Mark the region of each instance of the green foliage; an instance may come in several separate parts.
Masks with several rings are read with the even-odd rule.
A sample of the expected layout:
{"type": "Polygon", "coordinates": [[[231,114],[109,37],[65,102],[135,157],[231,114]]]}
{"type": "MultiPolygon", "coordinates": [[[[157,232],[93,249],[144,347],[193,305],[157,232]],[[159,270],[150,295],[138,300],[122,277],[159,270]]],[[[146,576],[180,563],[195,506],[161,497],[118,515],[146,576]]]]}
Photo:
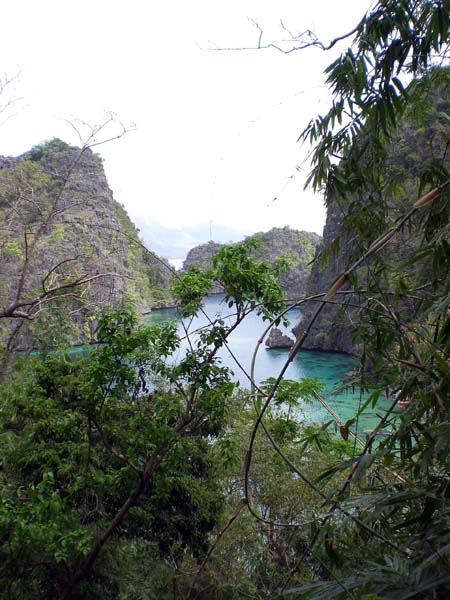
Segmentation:
{"type": "MultiPolygon", "coordinates": [[[[448,74],[449,2],[380,1],[368,12],[356,29],[353,45],[325,70],[335,98],[329,112],[312,120],[302,136],[315,144],[310,184],[325,191],[330,214],[341,223],[338,248],[329,247],[327,261],[343,272],[364,255],[378,236],[397,226],[398,234],[387,246],[353,269],[347,279],[353,291],[352,334],[361,355],[361,366],[353,381],[371,393],[367,401],[376,404],[379,397],[398,389],[400,411],[391,395],[393,407],[380,423],[391,435],[369,440],[364,449],[323,471],[317,483],[330,486],[330,478],[345,474],[345,483],[335,486],[320,523],[312,534],[309,551],[317,556],[315,581],[308,585],[290,585],[283,591],[286,597],[325,598],[447,598],[450,588],[448,546],[449,509],[448,482],[449,457],[448,420],[448,339],[449,275],[448,234],[449,213],[448,190],[444,190],[434,202],[414,210],[414,200],[449,179],[448,74]],[[362,521],[358,526],[340,512],[337,502],[362,521]],[[364,562],[355,566],[355,556],[364,555],[364,562]]],[[[326,431],[308,427],[303,430],[302,445],[326,448],[326,431]]],[[[336,326],[343,322],[342,314],[328,318],[327,340],[343,334],[336,326]]]]}
{"type": "MultiPolygon", "coordinates": [[[[221,441],[234,388],[228,369],[222,367],[216,353],[249,310],[261,310],[261,303],[269,292],[275,306],[281,305],[281,292],[268,265],[259,261],[254,268],[241,249],[224,254],[214,267],[224,281],[233,274],[233,289],[228,279],[229,298],[240,308],[231,320],[220,320],[193,339],[185,353],[175,362],[172,357],[181,347],[175,323],[162,323],[149,327],[138,327],[136,315],[128,308],[103,312],[98,319],[96,334],[98,345],[88,355],[73,362],[63,355],[40,355],[31,362],[17,365],[15,376],[2,390],[0,420],[1,479],[2,509],[0,516],[0,534],[3,544],[1,580],[25,597],[40,598],[47,578],[53,581],[50,597],[57,597],[74,584],[85,597],[94,597],[98,584],[111,597],[130,589],[117,579],[117,569],[108,574],[106,563],[121,555],[120,545],[152,548],[150,564],[168,558],[174,563],[202,558],[208,549],[209,535],[221,514],[224,494],[218,478],[212,477],[217,447],[228,447],[227,469],[238,463],[231,442],[221,441]],[[99,532],[108,532],[108,551],[101,553],[95,579],[89,583],[83,565],[97,561],[99,532]],[[29,576],[33,588],[24,596],[29,576]],[[244,291],[236,286],[240,277],[244,291]]],[[[191,300],[200,298],[183,282],[178,289],[185,315],[198,309],[191,300]]],[[[208,278],[199,271],[184,277],[208,278]]],[[[273,314],[273,307],[264,311],[268,316],[273,314]]]]}
{"type": "Polygon", "coordinates": [[[77,339],[78,333],[78,328],[76,323],[67,320],[67,303],[64,297],[58,298],[56,295],[52,301],[52,310],[40,312],[34,319],[32,333],[34,349],[45,354],[66,349],[72,345],[74,339],[77,339]]]}
{"type": "MultiPolygon", "coordinates": [[[[382,438],[370,433],[365,443],[348,439],[349,427],[358,424],[358,414],[341,427],[342,440],[325,424],[302,423],[301,407],[321,386],[315,381],[266,380],[258,397],[235,394],[228,370],[221,365],[216,353],[249,311],[275,321],[284,303],[277,277],[286,267],[286,261],[272,265],[250,257],[259,251],[255,239],[220,249],[208,269],[190,269],[172,284],[183,316],[197,315],[203,295],[215,284],[221,285],[233,315],[199,331],[177,363],[172,356],[180,349],[180,338],[173,323],[138,328],[135,315],[126,308],[100,316],[96,333],[100,344],[90,355],[74,362],[63,356],[43,356],[19,368],[0,392],[0,559],[0,598],[57,598],[67,592],[85,598],[189,597],[190,586],[198,597],[270,597],[444,600],[450,591],[449,403],[450,391],[449,209],[447,189],[431,204],[409,212],[409,201],[448,178],[448,71],[434,66],[435,59],[446,61],[450,9],[447,1],[423,2],[380,0],[357,26],[353,45],[326,70],[335,99],[329,112],[311,122],[302,137],[316,143],[310,182],[326,191],[329,209],[341,215],[346,239],[332,242],[326,259],[331,264],[346,252],[344,269],[362,254],[386,228],[403,224],[394,255],[384,250],[358,264],[347,277],[354,292],[353,335],[361,350],[361,364],[352,381],[369,394],[363,402],[376,406],[381,395],[400,391],[378,426],[390,432],[382,438]],[[206,554],[214,531],[220,542],[200,571],[197,564],[206,554]],[[262,419],[262,400],[274,394],[262,419]],[[247,461],[250,436],[254,441],[250,465],[247,461]],[[414,145],[415,130],[423,141],[414,145]]],[[[42,208],[51,205],[39,168],[44,149],[39,149],[11,178],[11,188],[32,180],[42,186],[42,208]]],[[[135,296],[158,276],[149,255],[145,278],[137,278],[135,296]]],[[[21,253],[7,239],[1,249],[5,262],[19,260],[21,253]]],[[[346,318],[343,307],[325,333],[327,341],[346,318]]],[[[18,195],[11,191],[2,196],[2,208],[18,195]]],[[[136,233],[122,214],[123,225],[135,240],[136,233]]],[[[141,255],[135,248],[127,254],[130,264],[141,255]]]]}
{"type": "Polygon", "coordinates": [[[286,270],[287,265],[283,259],[275,261],[274,266],[263,260],[251,260],[250,251],[258,247],[260,243],[254,237],[239,244],[223,247],[212,259],[215,276],[223,286],[225,295],[225,300],[230,306],[235,305],[238,313],[249,310],[254,310],[265,319],[269,319],[282,309],[282,289],[276,278],[281,273],[286,270]]]}
{"type": "Polygon", "coordinates": [[[316,188],[326,185],[328,193],[341,194],[351,184],[355,189],[366,182],[369,166],[375,166],[385,158],[385,142],[390,139],[407,105],[416,80],[408,87],[406,82],[411,75],[418,77],[428,70],[445,50],[448,41],[449,9],[448,0],[414,3],[409,0],[383,0],[375,5],[359,23],[353,45],[326,69],[327,79],[335,97],[332,107],[326,115],[318,117],[311,122],[302,134],[302,138],[316,144],[313,157],[314,167],[309,180],[316,188]],[[364,177],[361,176],[361,167],[352,173],[349,163],[356,167],[358,160],[364,162],[364,177]],[[335,156],[344,159],[344,164],[336,165],[335,156]]]}
{"type": "Polygon", "coordinates": [[[52,151],[59,151],[63,152],[69,149],[70,147],[67,143],[57,138],[53,138],[52,140],[43,142],[33,147],[27,154],[26,159],[34,162],[38,162],[44,157],[47,152],[52,151]]]}
{"type": "Polygon", "coordinates": [[[54,474],[50,471],[43,473],[42,481],[36,485],[32,484],[27,488],[20,487],[13,491],[14,495],[8,494],[8,489],[4,490],[0,511],[0,525],[2,538],[8,540],[4,548],[3,558],[4,564],[13,569],[19,567],[16,563],[17,555],[21,555],[21,560],[29,560],[34,554],[36,545],[41,551],[44,547],[53,555],[57,563],[70,559],[74,553],[81,554],[86,554],[89,548],[90,536],[87,530],[74,524],[68,506],[67,499],[61,497],[59,490],[55,489],[55,481],[54,474]]]}
{"type": "Polygon", "coordinates": [[[210,291],[213,281],[213,271],[208,269],[201,269],[192,265],[188,270],[179,276],[172,279],[171,288],[172,294],[181,301],[183,309],[182,317],[184,317],[197,314],[203,297],[210,291]]]}
{"type": "Polygon", "coordinates": [[[2,253],[22,259],[23,255],[21,249],[17,243],[12,241],[10,242],[5,242],[2,246],[2,253]]]}
{"type": "Polygon", "coordinates": [[[87,357],[73,362],[55,355],[37,361],[34,370],[3,391],[1,420],[4,433],[1,437],[2,455],[2,492],[1,535],[3,542],[3,579],[17,586],[31,569],[37,590],[45,577],[57,571],[57,584],[64,587],[67,576],[91,550],[96,530],[106,526],[139,483],[138,471],[157,458],[160,463],[126,522],[116,532],[116,544],[121,538],[153,541],[161,554],[179,558],[188,550],[196,554],[206,552],[207,534],[214,525],[221,503],[221,491],[207,479],[210,468],[209,444],[223,426],[225,403],[232,389],[225,370],[216,367],[213,357],[206,363],[200,347],[198,357],[192,353],[177,365],[170,365],[169,357],[180,344],[174,326],[169,324],[136,329],[136,317],[126,309],[101,316],[98,327],[99,346],[87,357]],[[37,561],[42,566],[36,570],[31,565],[37,561]],[[205,368],[194,369],[196,360],[205,368]]]}
{"type": "MultiPolygon", "coordinates": [[[[249,484],[253,508],[263,521],[259,521],[246,512],[241,512],[238,522],[226,531],[210,560],[209,566],[202,582],[205,588],[208,581],[218,594],[227,590],[239,597],[263,598],[268,590],[278,590],[284,582],[286,565],[295,563],[298,557],[307,547],[312,525],[319,514],[322,500],[305,481],[292,472],[275,450],[262,431],[257,436],[249,478],[249,484]]],[[[227,493],[222,523],[226,523],[242,495],[242,482],[241,477],[248,441],[255,417],[253,402],[243,393],[239,393],[230,407],[227,430],[219,439],[214,449],[214,461],[222,487],[227,493]]],[[[344,443],[325,431],[330,441],[320,449],[313,445],[305,449],[302,445],[302,434],[306,427],[300,410],[295,410],[287,417],[288,407],[281,406],[270,408],[265,418],[266,425],[286,456],[311,480],[322,470],[330,467],[339,459],[350,456],[348,447],[343,449],[344,443]]],[[[317,564],[309,560],[302,570],[302,579],[308,581],[313,577],[317,564]]],[[[305,397],[315,386],[312,381],[306,381],[304,388],[305,397]]],[[[286,388],[294,387],[296,382],[286,381],[286,388]]],[[[342,475],[338,474],[333,482],[342,481],[342,475]]]]}
{"type": "Polygon", "coordinates": [[[114,208],[122,233],[121,240],[126,243],[127,251],[126,269],[129,277],[129,282],[127,286],[128,293],[134,293],[137,303],[152,307],[169,304],[171,300],[169,291],[170,275],[170,265],[146,249],[139,236],[139,232],[130,219],[123,205],[114,201],[114,208]]]}
{"type": "MultiPolygon", "coordinates": [[[[323,389],[323,385],[319,380],[312,378],[303,378],[299,381],[284,379],[283,378],[276,388],[273,398],[274,403],[278,406],[283,405],[290,407],[298,406],[300,400],[307,402],[311,402],[314,397],[314,392],[319,392],[323,389]]],[[[275,377],[271,377],[262,382],[261,389],[267,393],[271,391],[276,381],[275,377]]]]}
{"type": "Polygon", "coordinates": [[[212,268],[208,269],[203,269],[193,266],[172,281],[172,292],[182,303],[182,316],[196,315],[200,309],[201,298],[209,292],[214,282],[219,284],[223,290],[229,308],[235,307],[237,324],[250,312],[254,311],[264,319],[272,319],[283,309],[283,292],[277,278],[288,266],[284,259],[276,260],[273,265],[264,260],[252,258],[251,252],[260,246],[260,242],[253,237],[240,243],[221,247],[219,251],[211,258],[212,268]]]}

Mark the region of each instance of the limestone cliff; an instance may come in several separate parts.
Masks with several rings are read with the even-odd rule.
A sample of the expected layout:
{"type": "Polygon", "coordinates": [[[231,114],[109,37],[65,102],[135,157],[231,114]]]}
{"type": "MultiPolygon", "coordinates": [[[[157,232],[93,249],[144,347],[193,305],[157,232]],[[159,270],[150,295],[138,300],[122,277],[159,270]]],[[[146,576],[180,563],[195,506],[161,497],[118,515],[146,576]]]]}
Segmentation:
{"type": "MultiPolygon", "coordinates": [[[[33,310],[32,317],[22,329],[20,346],[43,344],[50,346],[62,323],[71,343],[86,341],[92,336],[92,316],[99,307],[106,305],[118,306],[127,295],[133,299],[139,310],[144,311],[168,302],[170,273],[161,260],[146,251],[139,243],[138,232],[123,207],[115,201],[107,182],[101,158],[90,150],[71,147],[58,139],[36,147],[19,157],[0,157],[0,222],[3,232],[0,244],[0,308],[6,306],[17,297],[18,289],[22,299],[33,298],[45,289],[83,279],[84,285],[71,289],[63,289],[59,297],[43,302],[33,310]]],[[[11,329],[11,321],[2,318],[3,340],[11,329]]]]}
{"type": "MultiPolygon", "coordinates": [[[[305,232],[292,229],[287,226],[283,228],[274,228],[267,232],[259,232],[250,237],[258,239],[261,243],[260,247],[254,250],[254,256],[272,262],[278,257],[283,256],[289,260],[290,265],[288,271],[279,278],[285,292],[286,297],[290,300],[298,299],[304,292],[305,284],[311,268],[310,264],[321,239],[319,235],[315,233],[305,232]]],[[[194,248],[189,252],[183,266],[183,270],[190,266],[208,267],[212,257],[223,245],[211,241],[194,248]]]]}
{"type": "MultiPolygon", "coordinates": [[[[379,203],[370,205],[366,199],[358,200],[365,209],[366,220],[359,231],[352,227],[352,208],[355,197],[337,203],[331,198],[328,206],[322,244],[318,246],[315,260],[306,287],[307,295],[323,293],[350,264],[363,253],[377,235],[377,222],[383,217],[383,228],[393,225],[401,215],[405,214],[419,194],[418,183],[424,176],[436,184],[441,181],[450,168],[448,149],[450,134],[449,121],[450,105],[447,88],[443,91],[428,90],[425,96],[416,100],[417,111],[412,106],[403,119],[391,144],[387,149],[384,167],[384,189],[379,192],[379,203]],[[389,189],[397,191],[389,195],[389,189]]],[[[304,348],[328,351],[340,351],[357,354],[360,348],[353,334],[358,325],[359,315],[356,307],[360,301],[357,295],[349,295],[337,306],[329,305],[324,308],[304,343],[304,348]]],[[[420,269],[414,261],[406,260],[425,240],[427,233],[417,216],[389,242],[381,255],[386,265],[384,274],[385,290],[401,277],[420,286],[429,280],[429,273],[420,269]]],[[[409,321],[411,311],[406,299],[398,304],[397,309],[409,321]]],[[[302,309],[302,320],[306,325],[317,305],[310,305],[302,309]]],[[[301,322],[292,330],[296,335],[303,326],[301,322]]],[[[360,284],[364,287],[364,274],[360,278],[360,284]]],[[[445,218],[437,212],[436,220],[445,218]]]]}
{"type": "MultiPolygon", "coordinates": [[[[340,210],[334,205],[330,204],[327,210],[327,216],[323,234],[323,240],[316,250],[316,256],[305,289],[305,295],[310,296],[325,292],[339,275],[346,269],[347,261],[346,246],[351,242],[342,227],[340,210]],[[339,240],[340,252],[333,251],[334,240],[339,240]],[[326,261],[321,260],[324,249],[327,253],[326,261]]],[[[302,348],[326,351],[336,351],[352,353],[357,349],[350,334],[350,312],[344,308],[327,305],[320,315],[304,343],[302,348]]],[[[312,317],[316,304],[308,304],[302,308],[302,315],[300,323],[295,326],[292,331],[297,336],[303,323],[312,317]]]]}

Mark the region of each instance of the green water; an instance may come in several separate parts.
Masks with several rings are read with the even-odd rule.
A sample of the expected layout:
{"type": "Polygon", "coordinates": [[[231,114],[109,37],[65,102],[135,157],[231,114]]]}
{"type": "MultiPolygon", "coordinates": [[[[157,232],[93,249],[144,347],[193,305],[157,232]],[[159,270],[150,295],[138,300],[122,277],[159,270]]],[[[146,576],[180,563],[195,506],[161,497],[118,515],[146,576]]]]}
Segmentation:
{"type": "MultiPolygon", "coordinates": [[[[322,381],[325,387],[322,393],[327,402],[344,422],[354,416],[362,399],[359,390],[347,390],[336,392],[336,388],[340,386],[345,375],[356,367],[357,360],[345,354],[305,351],[301,350],[288,367],[285,377],[297,380],[303,377],[316,378],[322,381]]],[[[249,387],[249,380],[247,375],[250,371],[251,362],[256,343],[266,326],[258,316],[251,314],[230,337],[229,346],[234,358],[226,348],[222,349],[220,355],[222,363],[232,369],[235,379],[240,382],[241,387],[249,387]],[[239,367],[235,359],[240,363],[239,367]]],[[[288,356],[288,350],[268,349],[262,344],[258,351],[255,369],[255,381],[259,382],[269,377],[277,377],[288,356]]],[[[358,423],[358,431],[370,430],[378,423],[379,418],[389,403],[385,400],[378,403],[376,409],[368,408],[360,417],[358,423]]],[[[204,310],[211,319],[219,315],[226,316],[230,310],[223,302],[223,296],[218,295],[205,298],[204,310]]],[[[321,422],[331,420],[331,416],[317,400],[302,407],[307,421],[321,422]]],[[[179,320],[176,310],[163,309],[155,311],[146,316],[145,321],[151,323],[174,319],[179,320]]],[[[195,339],[195,330],[208,324],[208,319],[201,315],[190,324],[189,329],[195,339]]],[[[297,320],[300,314],[297,308],[288,313],[291,324],[287,329],[287,334],[297,320]]]]}

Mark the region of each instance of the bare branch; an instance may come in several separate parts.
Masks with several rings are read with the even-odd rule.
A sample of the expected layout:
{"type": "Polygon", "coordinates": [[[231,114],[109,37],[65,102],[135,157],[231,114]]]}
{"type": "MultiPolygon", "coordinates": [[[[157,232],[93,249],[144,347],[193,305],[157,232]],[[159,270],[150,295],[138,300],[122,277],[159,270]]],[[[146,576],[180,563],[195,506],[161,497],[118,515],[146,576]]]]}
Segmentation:
{"type": "Polygon", "coordinates": [[[263,43],[264,31],[255,19],[249,18],[247,19],[255,28],[258,32],[258,43],[254,46],[217,47],[212,41],[208,41],[212,46],[206,49],[212,51],[242,51],[274,49],[284,54],[288,54],[311,47],[315,47],[325,51],[332,49],[337,43],[351,37],[358,31],[360,24],[348,32],[335,38],[326,44],[319,40],[315,33],[308,29],[294,36],[287,28],[282,20],[280,20],[281,28],[289,34],[289,39],[271,40],[263,43]],[[290,45],[290,47],[285,46],[290,45]]]}
{"type": "Polygon", "coordinates": [[[29,320],[33,320],[37,314],[32,310],[43,301],[49,301],[59,297],[61,292],[65,290],[72,290],[76,288],[87,284],[100,278],[109,277],[114,277],[127,278],[128,276],[118,273],[112,272],[110,273],[103,273],[92,275],[84,275],[72,281],[53,287],[30,299],[23,301],[16,301],[0,311],[0,318],[25,318],[29,320]],[[30,307],[27,312],[20,310],[25,307],[30,307]]]}

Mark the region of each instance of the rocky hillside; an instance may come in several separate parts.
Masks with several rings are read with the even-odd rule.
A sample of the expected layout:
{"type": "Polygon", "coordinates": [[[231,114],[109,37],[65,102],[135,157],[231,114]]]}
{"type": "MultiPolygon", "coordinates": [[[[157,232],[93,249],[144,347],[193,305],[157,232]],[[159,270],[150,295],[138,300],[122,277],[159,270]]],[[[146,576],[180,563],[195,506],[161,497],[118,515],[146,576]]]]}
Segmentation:
{"type": "MultiPolygon", "coordinates": [[[[322,243],[317,249],[317,253],[306,288],[308,295],[325,292],[341,273],[355,260],[377,235],[376,223],[382,213],[385,228],[391,225],[410,208],[412,200],[420,195],[418,183],[429,168],[433,176],[429,181],[442,181],[445,169],[450,170],[448,151],[450,132],[449,124],[450,104],[447,91],[428,90],[427,94],[416,101],[416,109],[411,108],[398,129],[396,136],[386,154],[384,179],[385,186],[376,205],[367,205],[367,218],[364,231],[352,228],[352,197],[345,203],[329,202],[322,243]],[[442,175],[431,171],[437,160],[441,163],[442,175]]],[[[360,350],[353,333],[358,324],[359,316],[355,307],[359,302],[358,295],[348,296],[340,307],[328,305],[321,313],[304,344],[304,348],[328,351],[340,351],[356,354],[360,350]],[[352,304],[353,308],[346,307],[346,303],[352,304]]],[[[387,266],[384,277],[386,290],[402,277],[420,286],[429,281],[429,272],[421,271],[413,261],[407,259],[411,253],[423,246],[427,233],[419,221],[413,221],[395,236],[381,254],[387,266]]],[[[410,309],[405,299],[397,309],[403,311],[404,319],[408,322],[410,309]]],[[[316,307],[305,307],[302,320],[306,323],[316,307]]],[[[293,331],[297,333],[302,327],[301,322],[293,331]]],[[[444,218],[437,213],[435,219],[444,218]]],[[[364,283],[364,274],[359,282],[364,283]]],[[[374,269],[374,260],[370,263],[374,269]]]]}
{"type": "MultiPolygon", "coordinates": [[[[310,264],[321,239],[318,234],[291,229],[287,226],[283,228],[274,228],[267,232],[259,232],[250,237],[258,239],[261,243],[260,247],[254,251],[254,256],[272,262],[278,257],[283,256],[289,260],[290,264],[289,270],[280,277],[280,282],[285,292],[286,298],[293,301],[304,294],[305,284],[311,268],[310,264]]],[[[212,257],[223,245],[211,241],[194,248],[189,252],[183,266],[183,270],[190,266],[208,267],[212,257]]]]}
{"type": "MultiPolygon", "coordinates": [[[[327,210],[327,218],[323,233],[323,240],[316,250],[316,256],[306,283],[305,290],[307,296],[325,292],[339,275],[344,271],[347,265],[347,259],[346,248],[351,241],[342,228],[340,211],[331,203],[327,210]],[[336,253],[334,249],[337,245],[336,240],[339,240],[340,251],[336,253]],[[326,260],[323,260],[323,252],[326,252],[326,260]]],[[[321,313],[303,345],[305,349],[354,353],[356,348],[350,333],[350,311],[334,306],[327,306],[321,313]]],[[[314,312],[315,306],[306,305],[302,310],[301,322],[294,327],[292,331],[297,336],[303,323],[307,322],[314,312]]]]}
{"type": "Polygon", "coordinates": [[[90,150],[71,147],[58,139],[36,147],[19,157],[0,157],[0,223],[3,230],[0,243],[0,311],[18,299],[23,302],[44,294],[43,300],[36,305],[26,305],[21,309],[31,317],[21,320],[4,318],[0,320],[4,340],[17,323],[22,323],[19,345],[51,345],[56,332],[62,329],[67,333],[71,343],[88,340],[92,334],[92,316],[99,306],[119,305],[125,296],[130,297],[141,311],[168,303],[170,273],[163,263],[139,245],[138,232],[122,206],[115,201],[107,182],[101,158],[90,150]],[[60,287],[60,293],[45,296],[45,291],[60,287]],[[72,286],[79,280],[83,285],[72,286]],[[64,329],[59,326],[62,320],[65,324],[64,329]]]}

